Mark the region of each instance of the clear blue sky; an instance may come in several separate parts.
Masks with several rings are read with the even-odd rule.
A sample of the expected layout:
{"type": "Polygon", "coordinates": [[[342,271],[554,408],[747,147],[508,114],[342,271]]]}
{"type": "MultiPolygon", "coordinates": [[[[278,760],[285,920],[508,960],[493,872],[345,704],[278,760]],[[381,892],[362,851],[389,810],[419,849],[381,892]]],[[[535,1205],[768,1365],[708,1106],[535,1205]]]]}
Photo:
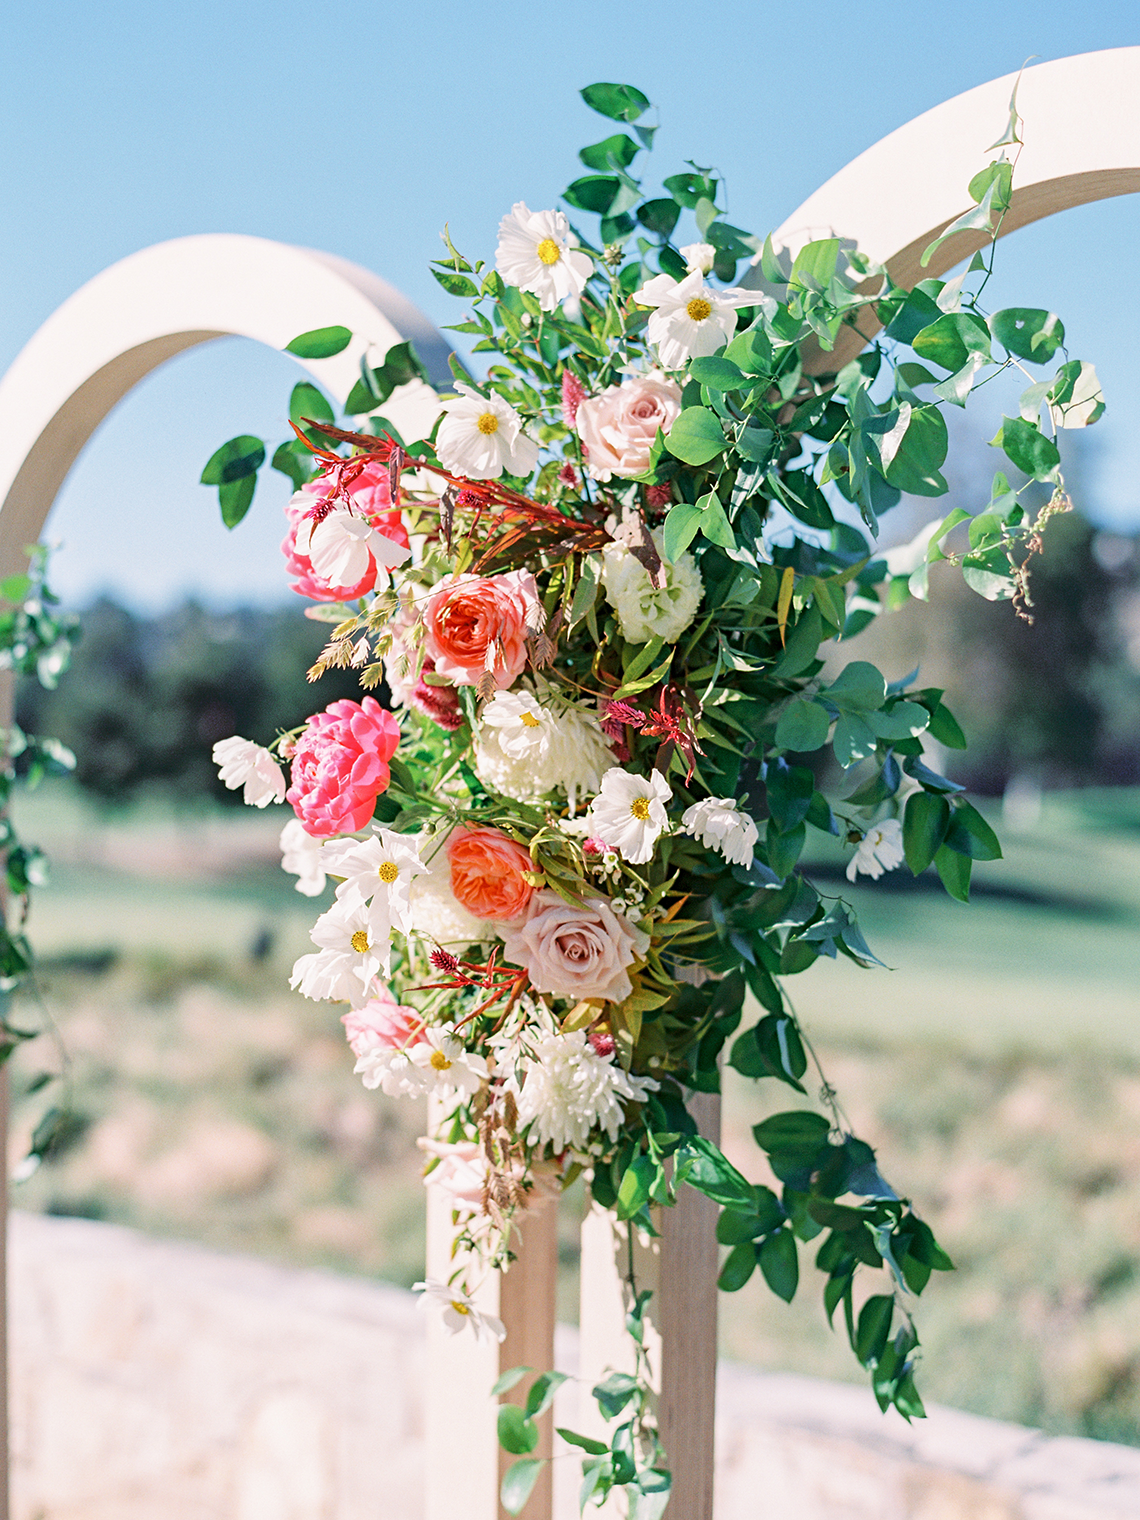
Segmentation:
{"type": "MultiPolygon", "coordinates": [[[[878,138],[939,101],[1018,67],[1029,54],[1045,58],[1140,42],[1140,9],[1121,0],[1079,8],[1053,0],[965,0],[949,6],[821,0],[635,4],[598,0],[563,5],[345,0],[329,7],[284,0],[199,0],[187,7],[132,0],[43,0],[7,12],[4,91],[0,101],[7,212],[0,238],[0,364],[6,364],[62,299],[108,264],[153,242],[196,232],[243,232],[330,250],[379,272],[440,323],[455,320],[455,306],[425,272],[445,220],[462,246],[491,254],[498,217],[517,199],[548,206],[575,172],[575,150],[606,131],[575,94],[596,78],[635,82],[661,109],[655,172],[666,175],[691,156],[725,172],[733,220],[762,232],[779,223],[811,190],[878,138]]],[[[48,528],[63,544],[55,578],[72,601],[106,585],[144,605],[162,605],[193,589],[217,599],[275,600],[284,587],[277,553],[285,482],[261,490],[250,517],[232,536],[218,525],[214,499],[195,479],[215,444],[238,431],[283,437],[280,414],[296,369],[287,359],[233,340],[182,357],[141,385],[110,418],[71,474],[48,528]]],[[[1140,524],[1140,393],[1127,374],[1139,331],[1131,289],[1140,239],[1140,199],[1127,196],[1018,232],[1003,245],[996,299],[1058,308],[1074,355],[1096,361],[1109,396],[1086,508],[1104,522],[1140,524]],[[1120,297],[1106,303],[1089,289],[1101,277],[1119,280],[1120,297]]]]}

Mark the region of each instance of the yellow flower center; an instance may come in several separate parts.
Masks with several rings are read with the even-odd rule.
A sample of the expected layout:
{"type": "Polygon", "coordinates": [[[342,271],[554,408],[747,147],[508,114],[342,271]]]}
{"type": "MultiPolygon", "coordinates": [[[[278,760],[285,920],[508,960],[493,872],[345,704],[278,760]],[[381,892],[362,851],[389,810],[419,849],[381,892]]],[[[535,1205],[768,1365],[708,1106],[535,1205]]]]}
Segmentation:
{"type": "Polygon", "coordinates": [[[477,421],[478,432],[486,436],[494,435],[499,427],[499,419],[493,412],[487,411],[480,415],[477,421]]]}
{"type": "Polygon", "coordinates": [[[528,711],[523,711],[520,716],[520,720],[525,727],[532,728],[536,728],[540,726],[540,720],[528,711]]]}
{"type": "Polygon", "coordinates": [[[361,929],[354,932],[351,938],[351,945],[354,951],[360,954],[365,953],[369,948],[369,936],[366,930],[361,929]]]}
{"type": "Polygon", "coordinates": [[[445,1071],[451,1068],[452,1063],[441,1050],[436,1049],[432,1054],[430,1058],[430,1065],[437,1071],[445,1071]]]}
{"type": "Polygon", "coordinates": [[[379,865],[378,874],[381,881],[389,885],[397,880],[399,873],[398,868],[394,862],[386,860],[379,865]]]}
{"type": "Polygon", "coordinates": [[[712,304],[706,297],[695,297],[687,303],[686,310],[688,317],[695,322],[704,322],[712,312],[712,304]]]}
{"type": "Polygon", "coordinates": [[[451,1307],[459,1314],[466,1316],[470,1315],[470,1308],[465,1304],[458,1300],[451,1300],[451,1307]]]}
{"type": "Polygon", "coordinates": [[[545,238],[537,244],[536,252],[539,259],[545,266],[551,266],[558,262],[561,257],[561,250],[557,242],[551,238],[545,238]]]}
{"type": "Polygon", "coordinates": [[[632,816],[638,820],[643,822],[648,820],[650,815],[650,806],[649,799],[645,797],[638,797],[631,803],[630,810],[632,816]]]}

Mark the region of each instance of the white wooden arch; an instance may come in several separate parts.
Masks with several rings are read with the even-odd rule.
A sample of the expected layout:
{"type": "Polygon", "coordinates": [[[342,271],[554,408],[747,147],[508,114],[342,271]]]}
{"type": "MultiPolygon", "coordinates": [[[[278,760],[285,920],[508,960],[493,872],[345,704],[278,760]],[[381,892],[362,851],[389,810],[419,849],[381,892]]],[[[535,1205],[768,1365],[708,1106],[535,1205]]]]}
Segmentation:
{"type": "MultiPolygon", "coordinates": [[[[207,235],[156,245],[110,267],[65,302],[28,343],[0,383],[0,575],[23,567],[22,547],[35,540],[67,472],[104,415],[148,372],[183,350],[225,335],[249,336],[278,349],[302,331],[340,323],[358,335],[345,354],[304,365],[339,402],[345,399],[365,355],[378,362],[393,343],[412,338],[436,384],[448,378],[446,342],[416,308],[374,275],[331,255],[250,237],[207,235]]],[[[967,235],[941,248],[925,271],[918,264],[923,248],[969,206],[964,186],[988,160],[987,147],[1001,133],[1014,75],[959,95],[889,135],[822,186],[780,226],[773,241],[793,253],[813,237],[840,234],[886,265],[901,285],[943,272],[979,245],[967,235]]],[[[1026,142],[1002,236],[1042,216],[1140,188],[1140,46],[1066,58],[1025,70],[1018,95],[1026,142]]],[[[692,1193],[665,1218],[661,1245],[640,1255],[641,1283],[656,1288],[654,1337],[660,1359],[662,1429],[675,1473],[669,1520],[712,1520],[712,1388],[716,1343],[715,1243],[705,1202],[692,1193]]],[[[497,1512],[493,1406],[487,1399],[469,1444],[455,1422],[475,1408],[500,1364],[550,1365],[555,1239],[551,1215],[535,1220],[519,1264],[506,1280],[500,1306],[511,1332],[502,1352],[434,1340],[435,1369],[429,1379],[428,1520],[493,1520],[497,1512]]],[[[586,1390],[620,1345],[621,1310],[615,1232],[596,1215],[582,1232],[582,1376],[586,1390]]],[[[437,408],[431,388],[416,382],[395,395],[383,409],[408,437],[425,431],[437,408]]],[[[442,1265],[449,1222],[437,1213],[429,1221],[429,1255],[442,1265]]],[[[549,1520],[549,1484],[538,1489],[527,1516],[549,1520]]],[[[702,1100],[702,1119],[711,1133],[718,1123],[716,1100],[702,1100]]],[[[871,333],[845,335],[839,357],[849,357],[871,333]]],[[[0,691],[0,726],[10,711],[10,681],[0,691]]],[[[0,1520],[8,1518],[6,1486],[0,1479],[0,1520]]]]}

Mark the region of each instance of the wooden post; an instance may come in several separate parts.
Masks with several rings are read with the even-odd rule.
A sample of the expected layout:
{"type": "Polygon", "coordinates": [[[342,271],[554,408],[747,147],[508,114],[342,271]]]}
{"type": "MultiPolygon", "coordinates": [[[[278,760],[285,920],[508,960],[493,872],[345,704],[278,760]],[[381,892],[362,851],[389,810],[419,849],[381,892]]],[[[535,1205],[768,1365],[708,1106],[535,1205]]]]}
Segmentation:
{"type": "MultiPolygon", "coordinates": [[[[0,1163],[3,1169],[0,1178],[0,1520],[9,1520],[10,1506],[9,1480],[10,1464],[8,1362],[7,1228],[8,1224],[9,1190],[8,1148],[10,1089],[8,1062],[0,1068],[0,1163]]],[[[0,735],[6,764],[7,736],[13,722],[15,683],[12,671],[0,671],[0,735]]],[[[7,913],[6,881],[0,876],[0,907],[7,913]]]]}
{"type": "MultiPolygon", "coordinates": [[[[611,1370],[633,1371],[634,1359],[623,1319],[632,1301],[629,1280],[631,1261],[636,1290],[651,1289],[644,1337],[657,1399],[658,1425],[674,1480],[668,1514],[678,1520],[713,1520],[715,1380],[717,1347],[717,1278],[716,1205],[691,1189],[682,1188],[675,1206],[655,1212],[660,1238],[634,1236],[631,1247],[629,1226],[617,1223],[608,1211],[593,1208],[582,1227],[580,1330],[581,1424],[584,1432],[608,1439],[613,1427],[602,1419],[589,1390],[611,1370]]],[[[698,1094],[691,1106],[703,1135],[719,1140],[720,1096],[698,1094]]],[[[599,1513],[607,1517],[624,1513],[620,1501],[613,1497],[599,1513]]]]}
{"type": "MultiPolygon", "coordinates": [[[[555,1283],[557,1268],[557,1207],[554,1201],[524,1219],[515,1247],[518,1259],[504,1276],[488,1271],[474,1296],[479,1309],[500,1316],[508,1330],[502,1345],[479,1340],[467,1332],[448,1337],[436,1306],[425,1305],[429,1320],[426,1388],[426,1520],[508,1520],[497,1499],[502,1475],[515,1459],[499,1447],[497,1437],[497,1401],[489,1391],[501,1372],[516,1365],[529,1365],[538,1373],[553,1369],[555,1283]]],[[[427,1275],[446,1281],[456,1266],[451,1249],[455,1234],[450,1201],[440,1188],[428,1188],[427,1275]]],[[[547,1465],[524,1511],[525,1520],[552,1520],[552,1474],[547,1465]]],[[[548,1457],[552,1454],[553,1418],[549,1411],[540,1422],[541,1437],[534,1455],[548,1457]]],[[[530,1379],[526,1379],[505,1397],[524,1402],[530,1379]]]]}

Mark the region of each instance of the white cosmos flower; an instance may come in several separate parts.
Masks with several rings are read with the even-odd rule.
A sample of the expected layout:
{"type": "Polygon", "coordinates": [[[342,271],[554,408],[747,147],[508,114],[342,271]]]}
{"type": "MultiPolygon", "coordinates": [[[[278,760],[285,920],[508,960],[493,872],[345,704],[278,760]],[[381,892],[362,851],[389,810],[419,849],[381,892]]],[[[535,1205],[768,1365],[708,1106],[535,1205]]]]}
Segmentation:
{"type": "Polygon", "coordinates": [[[381,1089],[387,1096],[397,1097],[402,1096],[421,1097],[425,1090],[422,1071],[412,1062],[409,1052],[389,1045],[377,1044],[362,1051],[353,1068],[355,1074],[361,1076],[363,1084],[369,1090],[381,1089]]]}
{"type": "Polygon", "coordinates": [[[601,839],[631,864],[644,864],[651,859],[656,840],[668,825],[666,805],[672,798],[672,793],[664,777],[655,768],[649,780],[614,766],[603,778],[599,794],[592,803],[587,816],[590,835],[601,839]]]}
{"type": "Polygon", "coordinates": [[[847,880],[854,882],[858,873],[865,874],[877,881],[885,871],[893,870],[903,862],[904,854],[901,822],[896,819],[886,819],[869,827],[846,871],[847,880]]]}
{"type": "Polygon", "coordinates": [[[508,403],[493,393],[486,398],[468,385],[456,383],[458,398],[442,403],[444,415],[436,437],[436,453],[444,470],[469,479],[497,479],[505,470],[516,476],[529,476],[537,461],[540,446],[522,432],[522,418],[508,403]]]}
{"type": "Polygon", "coordinates": [[[684,260],[689,273],[697,272],[703,275],[707,274],[712,270],[716,255],[716,250],[713,245],[703,242],[682,246],[679,250],[681,256],[684,260]]]}
{"type": "Polygon", "coordinates": [[[412,929],[412,920],[409,897],[413,879],[427,870],[420,857],[416,839],[382,827],[363,841],[351,838],[324,845],[323,866],[326,872],[342,878],[336,889],[337,899],[347,908],[370,904],[369,921],[378,938],[389,938],[393,927],[406,935],[412,929]]]}
{"type": "Polygon", "coordinates": [[[657,308],[648,323],[647,338],[656,348],[662,366],[671,372],[680,369],[692,358],[710,356],[733,336],[736,323],[735,308],[757,304],[757,292],[736,288],[718,290],[706,285],[701,271],[697,269],[678,282],[666,274],[657,276],[636,292],[633,299],[640,306],[657,308]]]}
{"type": "Polygon", "coordinates": [[[460,1288],[437,1279],[430,1278],[413,1284],[412,1292],[423,1293],[422,1303],[432,1302],[443,1306],[442,1321],[450,1336],[469,1328],[478,1340],[486,1339],[501,1342],[506,1338],[506,1328],[499,1318],[477,1308],[473,1299],[460,1288]]]}
{"type": "Polygon", "coordinates": [[[347,1001],[354,1007],[361,1007],[371,996],[370,984],[377,973],[389,974],[390,944],[387,939],[376,935],[370,923],[368,908],[363,904],[350,909],[338,902],[318,919],[309,936],[319,948],[319,953],[302,956],[295,963],[290,981],[291,988],[314,1000],[347,1001]]]}
{"type": "Polygon", "coordinates": [[[299,877],[294,889],[310,898],[321,894],[326,884],[326,872],[321,857],[325,841],[314,837],[307,832],[299,819],[293,818],[283,828],[279,840],[282,853],[282,869],[299,877]]]}
{"type": "Polygon", "coordinates": [[[581,795],[596,792],[606,771],[613,763],[613,756],[595,715],[576,704],[556,699],[543,682],[539,694],[526,688],[497,692],[482,710],[474,751],[474,767],[477,775],[492,789],[520,801],[536,802],[553,790],[566,793],[572,814],[581,795]]]}
{"type": "Polygon", "coordinates": [[[602,581],[606,599],[615,610],[623,637],[633,643],[645,643],[657,635],[667,643],[674,643],[691,623],[700,606],[704,588],[694,555],[684,550],[673,563],[665,560],[663,554],[664,536],[662,527],[652,531],[652,537],[665,569],[666,582],[663,588],[655,587],[646,569],[625,544],[613,542],[606,544],[603,553],[602,581]]]}
{"type": "MultiPolygon", "coordinates": [[[[369,522],[348,510],[335,509],[319,520],[305,519],[298,525],[296,533],[296,551],[309,558],[316,574],[334,586],[353,586],[368,574],[370,556],[378,566],[391,570],[404,563],[411,556],[411,550],[376,531],[369,522]]],[[[297,492],[303,503],[311,504],[311,497],[297,492]]]]}
{"type": "Polygon", "coordinates": [[[485,1058],[468,1051],[460,1040],[455,1037],[453,1025],[427,1026],[421,1039],[409,1049],[408,1056],[418,1070],[424,1092],[455,1089],[468,1097],[473,1097],[489,1076],[485,1058]]]}
{"type": "Polygon", "coordinates": [[[758,829],[753,819],[741,811],[735,800],[730,798],[708,798],[690,806],[682,816],[682,831],[697,837],[706,848],[717,850],[729,863],[750,867],[753,861],[755,846],[758,840],[758,829]]]}
{"type": "Polygon", "coordinates": [[[541,1145],[549,1142],[556,1155],[568,1149],[585,1150],[594,1129],[599,1128],[614,1141],[624,1118],[620,1100],[642,1102],[647,1093],[658,1088],[656,1080],[629,1075],[615,1062],[612,1054],[603,1057],[594,1050],[584,1029],[565,1034],[551,1033],[539,1037],[522,1063],[523,1078],[517,1096],[520,1129],[531,1125],[531,1138],[541,1145]]]}
{"type": "Polygon", "coordinates": [[[552,311],[567,298],[579,296],[592,272],[592,261],[573,243],[567,217],[561,212],[550,210],[531,212],[525,203],[520,200],[501,221],[496,256],[496,269],[506,283],[537,296],[542,310],[552,311]]]}
{"type": "Polygon", "coordinates": [[[279,803],[284,800],[286,785],[283,772],[267,749],[237,735],[214,744],[212,752],[213,761],[219,768],[219,776],[228,789],[244,788],[243,797],[244,803],[263,808],[271,801],[279,803]]]}

